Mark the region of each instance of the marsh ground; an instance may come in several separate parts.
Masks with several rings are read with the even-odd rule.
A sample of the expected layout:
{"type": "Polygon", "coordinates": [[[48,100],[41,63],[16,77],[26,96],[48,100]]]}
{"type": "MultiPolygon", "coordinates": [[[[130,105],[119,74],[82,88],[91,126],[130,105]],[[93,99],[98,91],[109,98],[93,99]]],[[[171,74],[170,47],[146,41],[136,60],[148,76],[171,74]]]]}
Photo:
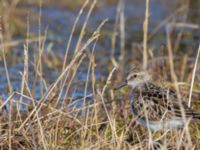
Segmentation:
{"type": "Polygon", "coordinates": [[[172,130],[153,133],[138,125],[130,112],[129,104],[130,92],[129,87],[116,92],[112,88],[123,79],[128,69],[135,64],[142,66],[147,62],[147,68],[152,74],[156,83],[172,88],[179,89],[182,96],[187,100],[191,91],[191,84],[193,88],[192,100],[193,106],[198,110],[198,105],[200,89],[200,73],[197,55],[199,43],[199,20],[193,18],[200,18],[198,10],[192,9],[190,1],[166,1],[154,0],[149,2],[149,12],[146,6],[146,2],[138,0],[121,0],[98,1],[62,0],[58,1],[48,0],[41,2],[11,0],[9,1],[0,1],[1,25],[0,65],[1,125],[1,131],[0,141],[2,149],[130,149],[156,149],[160,148],[173,149],[198,149],[200,135],[198,123],[193,123],[182,130],[172,130]],[[148,18],[148,24],[144,25],[145,13],[148,18]],[[194,84],[191,82],[195,74],[194,84]]]}

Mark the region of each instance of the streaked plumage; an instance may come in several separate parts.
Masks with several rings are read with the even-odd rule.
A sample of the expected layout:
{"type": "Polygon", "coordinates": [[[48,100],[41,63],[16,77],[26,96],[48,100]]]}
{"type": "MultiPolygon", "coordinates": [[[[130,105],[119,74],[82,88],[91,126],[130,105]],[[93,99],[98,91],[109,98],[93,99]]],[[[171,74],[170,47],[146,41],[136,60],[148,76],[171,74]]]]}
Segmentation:
{"type": "Polygon", "coordinates": [[[186,102],[182,100],[179,100],[175,91],[170,89],[163,88],[152,83],[151,81],[151,77],[148,72],[147,72],[143,70],[139,71],[138,70],[136,71],[131,71],[124,82],[119,86],[116,89],[120,88],[126,85],[130,85],[132,87],[131,106],[133,114],[138,117],[137,121],[144,126],[150,129],[151,130],[155,131],[163,129],[175,128],[179,128],[183,127],[186,122],[192,120],[200,120],[200,113],[196,112],[192,109],[188,107],[186,102]]]}

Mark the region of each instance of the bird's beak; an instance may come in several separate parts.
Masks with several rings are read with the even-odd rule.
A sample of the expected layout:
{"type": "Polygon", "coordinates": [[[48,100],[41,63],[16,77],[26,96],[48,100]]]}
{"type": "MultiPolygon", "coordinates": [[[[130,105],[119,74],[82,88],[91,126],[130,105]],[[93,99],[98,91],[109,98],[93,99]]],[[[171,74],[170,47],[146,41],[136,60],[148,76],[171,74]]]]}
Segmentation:
{"type": "Polygon", "coordinates": [[[128,81],[126,80],[124,81],[114,88],[114,90],[117,90],[127,85],[128,81]]]}

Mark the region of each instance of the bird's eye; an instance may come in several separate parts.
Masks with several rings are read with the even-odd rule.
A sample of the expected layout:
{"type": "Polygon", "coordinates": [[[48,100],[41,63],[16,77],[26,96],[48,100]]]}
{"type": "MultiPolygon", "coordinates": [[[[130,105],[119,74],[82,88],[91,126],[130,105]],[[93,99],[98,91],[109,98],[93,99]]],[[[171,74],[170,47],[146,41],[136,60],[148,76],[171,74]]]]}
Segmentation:
{"type": "Polygon", "coordinates": [[[137,76],[137,74],[134,74],[133,77],[136,78],[137,76]]]}

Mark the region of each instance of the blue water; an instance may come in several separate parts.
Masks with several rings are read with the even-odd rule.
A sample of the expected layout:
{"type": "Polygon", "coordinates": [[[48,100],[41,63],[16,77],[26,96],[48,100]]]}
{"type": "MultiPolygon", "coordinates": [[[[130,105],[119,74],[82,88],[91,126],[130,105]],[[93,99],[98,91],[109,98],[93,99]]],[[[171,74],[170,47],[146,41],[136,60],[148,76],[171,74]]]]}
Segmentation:
{"type": "MultiPolygon", "coordinates": [[[[52,51],[57,55],[63,57],[65,52],[68,39],[73,25],[76,17],[78,13],[78,10],[70,10],[56,7],[52,6],[46,6],[42,8],[41,26],[39,26],[37,20],[30,21],[30,31],[36,35],[38,35],[39,27],[43,35],[47,29],[47,39],[45,45],[45,52],[50,43],[52,45],[52,51]]],[[[103,65],[106,66],[106,64],[109,60],[111,45],[111,35],[115,21],[116,16],[117,4],[107,5],[103,5],[95,9],[91,15],[88,23],[87,28],[88,33],[84,36],[83,43],[90,37],[92,33],[104,19],[108,19],[108,21],[102,29],[102,36],[97,43],[95,50],[96,61],[102,65],[97,66],[96,72],[96,80],[99,80],[101,76],[107,77],[108,73],[103,65]]],[[[124,6],[125,26],[125,33],[126,45],[130,45],[135,42],[142,42],[143,30],[143,23],[145,11],[145,1],[135,0],[125,0],[124,6]]],[[[149,30],[150,32],[154,30],[164,19],[175,12],[178,8],[176,4],[173,0],[166,1],[152,0],[150,3],[149,30]]],[[[21,63],[13,65],[8,65],[8,69],[12,86],[14,90],[20,92],[21,88],[21,82],[24,65],[23,67],[23,61],[21,63]]],[[[75,79],[82,83],[81,86],[79,84],[75,84],[73,88],[77,90],[70,95],[75,99],[82,97],[84,97],[84,89],[85,81],[87,77],[87,65],[85,65],[83,71],[79,72],[75,78],[75,79]]],[[[0,69],[0,95],[6,99],[9,95],[7,80],[3,63],[1,60],[0,69]]],[[[80,31],[84,23],[87,13],[85,10],[78,23],[76,31],[73,37],[69,53],[72,55],[78,39],[80,31]]],[[[37,51],[37,43],[30,45],[32,50],[30,55],[29,84],[31,89],[35,73],[33,67],[31,64],[34,60],[34,51],[37,51]]],[[[47,83],[53,83],[59,75],[61,70],[55,67],[55,72],[53,69],[49,72],[43,73],[49,78],[46,78],[47,83]]],[[[165,42],[165,25],[160,29],[159,34],[163,34],[163,38],[159,38],[159,40],[154,40],[148,45],[158,47],[165,42]]],[[[40,85],[38,80],[35,93],[35,99],[41,99],[41,90],[40,85]]],[[[30,11],[30,14],[39,14],[39,7],[32,5],[34,6],[27,6],[30,11]]],[[[19,53],[23,60],[23,45],[21,45],[21,48],[17,48],[13,49],[15,53],[19,53]]],[[[116,51],[116,58],[119,54],[119,44],[117,44],[116,51]]],[[[184,43],[189,45],[193,41],[185,39],[184,43]]],[[[90,85],[87,94],[91,94],[91,83],[90,85]]],[[[181,20],[181,14],[178,18],[178,20],[181,20]]],[[[89,49],[91,49],[93,45],[90,45],[89,49]]],[[[131,49],[128,46],[127,51],[131,49]]],[[[89,82],[91,79],[89,77],[89,82]]]]}

